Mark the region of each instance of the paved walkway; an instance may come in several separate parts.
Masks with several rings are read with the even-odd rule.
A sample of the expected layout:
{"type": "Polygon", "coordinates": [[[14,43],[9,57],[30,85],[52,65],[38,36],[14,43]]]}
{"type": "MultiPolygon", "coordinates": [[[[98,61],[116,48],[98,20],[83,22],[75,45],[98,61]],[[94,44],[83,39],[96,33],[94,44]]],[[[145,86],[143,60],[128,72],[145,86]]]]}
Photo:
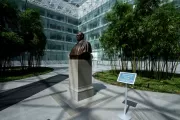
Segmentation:
{"type": "MultiPolygon", "coordinates": [[[[59,66],[55,65],[51,67],[61,67],[64,69],[58,69],[48,74],[37,77],[33,77],[16,82],[3,83],[5,87],[2,86],[3,90],[0,94],[0,120],[121,120],[118,116],[123,111],[124,107],[124,88],[111,85],[104,83],[93,78],[93,84],[95,91],[95,95],[92,97],[79,102],[76,102],[71,99],[70,94],[68,88],[68,77],[67,79],[68,72],[67,65],[63,65],[59,66]],[[63,73],[65,75],[59,75],[63,73]],[[20,88],[14,88],[18,86],[20,88]],[[48,78],[45,80],[41,79],[48,78]]],[[[132,117],[132,120],[179,120],[180,116],[180,95],[170,94],[151,92],[129,89],[128,94],[128,109],[127,113],[130,113],[132,117]]],[[[109,67],[100,66],[96,66],[93,68],[93,72],[110,69],[109,67]]]]}
{"type": "Polygon", "coordinates": [[[20,87],[5,91],[1,93],[0,94],[0,111],[1,111],[6,108],[11,106],[29,97],[50,87],[68,78],[68,76],[66,75],[60,75],[59,73],[59,75],[48,78],[44,80],[41,80],[37,82],[34,82],[30,84],[25,85],[20,87]]]}

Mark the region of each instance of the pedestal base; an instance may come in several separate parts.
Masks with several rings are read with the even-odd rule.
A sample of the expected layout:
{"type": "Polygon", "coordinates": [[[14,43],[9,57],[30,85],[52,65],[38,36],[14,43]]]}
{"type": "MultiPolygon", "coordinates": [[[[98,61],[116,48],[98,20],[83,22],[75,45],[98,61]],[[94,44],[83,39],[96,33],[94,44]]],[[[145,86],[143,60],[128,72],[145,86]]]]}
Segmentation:
{"type": "Polygon", "coordinates": [[[123,120],[130,120],[132,118],[130,114],[130,113],[123,114],[125,113],[123,112],[119,114],[118,117],[123,120]]]}
{"type": "Polygon", "coordinates": [[[92,86],[84,88],[83,88],[76,90],[75,90],[71,88],[70,87],[70,92],[72,99],[77,100],[75,101],[79,101],[93,96],[94,94],[94,90],[92,86]]]}
{"type": "Polygon", "coordinates": [[[70,80],[69,81],[69,85],[70,91],[72,98],[73,99],[77,101],[79,101],[93,96],[94,94],[94,92],[92,84],[92,61],[90,60],[77,60],[72,59],[70,60],[69,61],[69,76],[70,80]]]}

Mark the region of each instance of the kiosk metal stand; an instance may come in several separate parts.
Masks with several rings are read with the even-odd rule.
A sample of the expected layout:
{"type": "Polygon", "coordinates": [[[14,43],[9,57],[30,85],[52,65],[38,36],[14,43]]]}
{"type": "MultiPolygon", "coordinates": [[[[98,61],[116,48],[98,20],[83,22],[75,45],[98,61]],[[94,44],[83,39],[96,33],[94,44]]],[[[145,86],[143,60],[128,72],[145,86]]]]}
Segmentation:
{"type": "Polygon", "coordinates": [[[121,82],[126,84],[125,91],[125,103],[124,112],[121,112],[121,114],[117,116],[123,120],[130,120],[131,119],[130,112],[126,113],[127,111],[127,94],[128,90],[127,92],[128,87],[127,89],[127,84],[134,84],[137,74],[135,73],[121,72],[120,73],[118,77],[117,82],[121,82]]]}
{"type": "Polygon", "coordinates": [[[127,107],[127,84],[126,82],[125,95],[125,103],[124,112],[120,113],[119,117],[123,120],[130,120],[132,117],[131,118],[130,113],[126,113],[127,107]]]}

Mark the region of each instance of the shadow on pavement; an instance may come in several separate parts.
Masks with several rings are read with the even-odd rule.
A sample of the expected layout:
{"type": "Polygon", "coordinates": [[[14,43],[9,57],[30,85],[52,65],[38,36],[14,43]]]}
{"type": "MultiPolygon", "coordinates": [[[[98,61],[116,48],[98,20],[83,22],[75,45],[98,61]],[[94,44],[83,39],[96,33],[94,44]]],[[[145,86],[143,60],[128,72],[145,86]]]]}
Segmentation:
{"type": "Polygon", "coordinates": [[[43,90],[52,86],[68,78],[68,76],[67,75],[63,75],[59,74],[61,75],[54,76],[44,80],[39,80],[41,81],[36,82],[20,87],[13,89],[0,93],[0,111],[1,111],[6,108],[11,106],[29,97],[37,93],[42,91],[43,90]]]}

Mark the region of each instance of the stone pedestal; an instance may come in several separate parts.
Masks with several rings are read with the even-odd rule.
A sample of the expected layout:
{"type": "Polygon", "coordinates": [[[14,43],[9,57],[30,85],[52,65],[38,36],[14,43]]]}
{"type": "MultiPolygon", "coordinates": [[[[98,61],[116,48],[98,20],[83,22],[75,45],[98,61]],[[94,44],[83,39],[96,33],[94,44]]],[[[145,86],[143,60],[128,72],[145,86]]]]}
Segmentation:
{"type": "Polygon", "coordinates": [[[69,87],[71,94],[72,98],[76,100],[77,101],[79,101],[93,96],[94,94],[94,92],[92,84],[92,60],[75,59],[70,59],[69,62],[69,76],[70,80],[69,83],[69,87]]]}

